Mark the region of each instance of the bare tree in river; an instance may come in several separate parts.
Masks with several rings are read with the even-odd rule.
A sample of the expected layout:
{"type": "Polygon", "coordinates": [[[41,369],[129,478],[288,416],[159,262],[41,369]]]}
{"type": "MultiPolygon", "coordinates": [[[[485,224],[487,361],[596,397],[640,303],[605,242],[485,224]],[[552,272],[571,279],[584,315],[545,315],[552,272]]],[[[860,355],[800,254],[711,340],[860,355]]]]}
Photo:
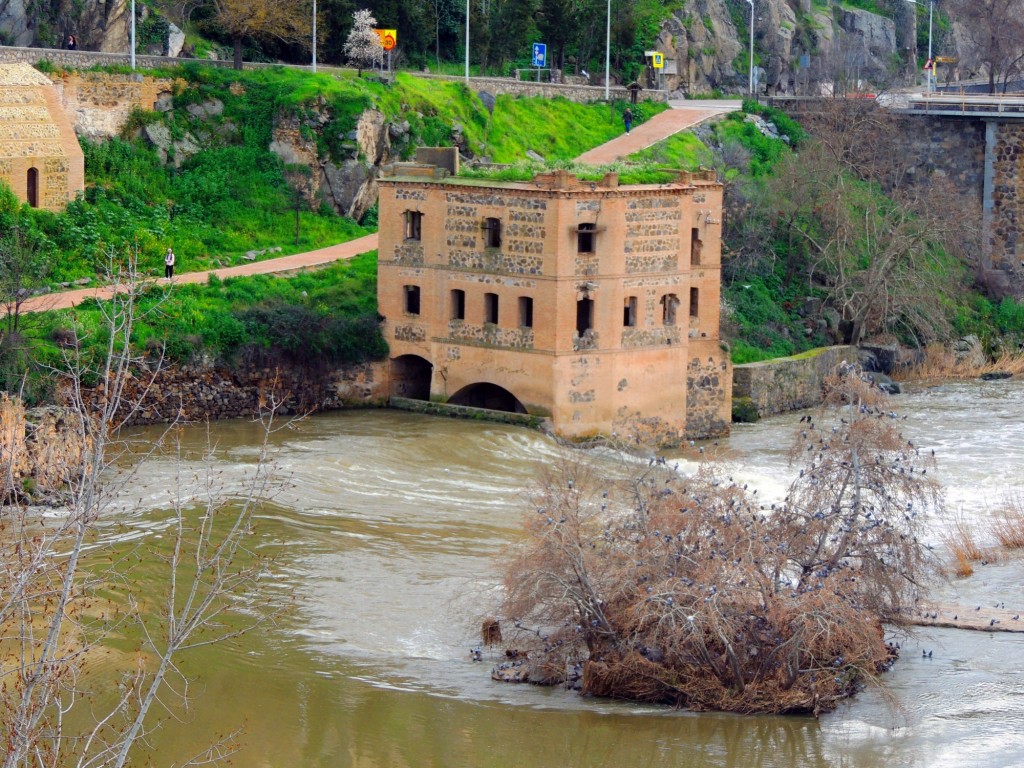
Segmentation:
{"type": "Polygon", "coordinates": [[[759,502],[756,492],[707,466],[688,477],[655,460],[628,463],[618,476],[576,451],[547,470],[534,491],[522,538],[500,561],[504,597],[499,611],[508,652],[532,682],[554,684],[577,678],[583,693],[705,709],[772,713],[828,711],[893,662],[897,650],[884,640],[882,621],[899,623],[914,605],[930,574],[931,557],[917,537],[922,520],[942,508],[939,487],[926,472],[932,459],[902,438],[883,394],[850,366],[831,381],[830,407],[800,430],[794,446],[794,463],[801,467],[782,503],[759,502]]]}

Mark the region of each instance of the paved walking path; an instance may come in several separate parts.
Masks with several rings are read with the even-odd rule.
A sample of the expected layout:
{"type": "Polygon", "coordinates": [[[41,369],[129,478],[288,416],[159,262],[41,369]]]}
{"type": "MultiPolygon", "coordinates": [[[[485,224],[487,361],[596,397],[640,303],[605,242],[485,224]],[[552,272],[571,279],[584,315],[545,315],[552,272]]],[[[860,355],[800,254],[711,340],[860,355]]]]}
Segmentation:
{"type": "MultiPolygon", "coordinates": [[[[673,102],[672,108],[637,126],[628,134],[624,134],[579,156],[577,161],[598,165],[609,163],[647,147],[712,117],[739,109],[740,102],[724,100],[720,101],[695,101],[673,102]]],[[[172,278],[175,284],[206,282],[211,273],[221,278],[288,272],[306,267],[317,266],[352,257],[377,248],[378,237],[375,233],[348,242],[308,252],[231,267],[198,272],[182,273],[172,278]]],[[[88,298],[105,299],[112,295],[114,289],[107,287],[92,287],[32,297],[22,305],[21,312],[27,313],[71,308],[88,298]]]]}
{"type": "MultiPolygon", "coordinates": [[[[354,240],[320,249],[262,261],[257,261],[237,266],[197,272],[183,273],[174,277],[172,282],[177,284],[206,282],[211,273],[221,278],[288,272],[307,267],[317,266],[350,258],[377,248],[378,234],[374,233],[354,240]]],[[[70,308],[87,298],[107,299],[113,295],[113,289],[109,287],[93,287],[33,297],[22,305],[21,312],[36,312],[70,308]]],[[[160,279],[160,283],[165,284],[166,280],[160,279]]]]}
{"type": "Polygon", "coordinates": [[[644,123],[634,126],[629,134],[624,133],[614,139],[588,151],[576,158],[577,162],[598,165],[610,164],[624,157],[653,145],[675,134],[692,127],[710,118],[740,109],[740,102],[732,100],[710,101],[684,101],[672,103],[673,108],[660,113],[644,123]]]}

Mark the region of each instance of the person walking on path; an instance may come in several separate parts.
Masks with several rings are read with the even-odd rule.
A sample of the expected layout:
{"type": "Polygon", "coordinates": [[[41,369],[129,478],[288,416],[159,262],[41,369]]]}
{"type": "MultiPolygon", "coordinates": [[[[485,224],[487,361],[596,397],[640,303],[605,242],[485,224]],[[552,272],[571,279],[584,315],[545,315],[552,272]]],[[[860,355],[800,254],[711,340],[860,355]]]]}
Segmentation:
{"type": "Polygon", "coordinates": [[[630,132],[633,119],[633,114],[630,108],[627,107],[623,115],[623,119],[626,133],[629,134],[630,132]]]}
{"type": "Polygon", "coordinates": [[[173,277],[175,261],[175,255],[173,252],[172,248],[169,247],[166,252],[165,257],[165,278],[169,280],[173,277]]]}
{"type": "Polygon", "coordinates": [[[77,38],[72,34],[67,35],[66,48],[68,50],[77,50],[77,38]]]}

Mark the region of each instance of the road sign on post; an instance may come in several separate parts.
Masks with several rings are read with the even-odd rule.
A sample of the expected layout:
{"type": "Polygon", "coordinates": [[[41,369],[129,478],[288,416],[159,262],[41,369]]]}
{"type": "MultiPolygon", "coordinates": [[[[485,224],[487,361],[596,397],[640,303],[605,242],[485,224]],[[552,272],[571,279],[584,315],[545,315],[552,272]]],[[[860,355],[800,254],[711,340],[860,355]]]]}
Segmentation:
{"type": "Polygon", "coordinates": [[[532,64],[537,70],[536,76],[537,82],[540,82],[540,69],[546,66],[546,44],[542,43],[534,43],[532,46],[532,64]]]}
{"type": "Polygon", "coordinates": [[[542,68],[546,66],[546,44],[542,43],[534,43],[532,47],[532,65],[537,68],[542,68]]]}
{"type": "Polygon", "coordinates": [[[379,38],[381,43],[382,49],[387,52],[388,72],[390,76],[391,70],[391,51],[395,48],[397,41],[397,29],[374,29],[379,38]]]}

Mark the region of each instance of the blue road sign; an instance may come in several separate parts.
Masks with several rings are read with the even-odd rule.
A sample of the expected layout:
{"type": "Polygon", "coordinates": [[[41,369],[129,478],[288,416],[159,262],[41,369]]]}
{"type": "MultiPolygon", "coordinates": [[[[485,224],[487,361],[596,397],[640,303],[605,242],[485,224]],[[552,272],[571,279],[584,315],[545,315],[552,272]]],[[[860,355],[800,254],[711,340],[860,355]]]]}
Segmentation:
{"type": "Polygon", "coordinates": [[[534,43],[532,47],[532,65],[535,67],[542,68],[546,66],[546,44],[542,43],[534,43]]]}

